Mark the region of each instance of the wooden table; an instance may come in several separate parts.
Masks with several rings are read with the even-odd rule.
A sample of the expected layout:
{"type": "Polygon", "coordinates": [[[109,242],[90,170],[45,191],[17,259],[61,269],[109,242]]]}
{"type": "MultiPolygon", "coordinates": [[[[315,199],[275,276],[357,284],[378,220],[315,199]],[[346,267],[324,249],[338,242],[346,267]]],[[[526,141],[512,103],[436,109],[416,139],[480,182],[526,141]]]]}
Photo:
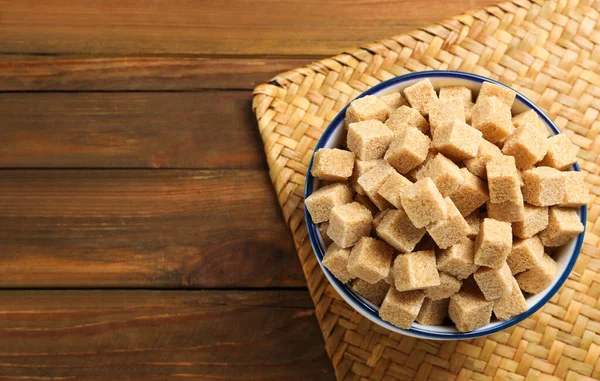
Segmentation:
{"type": "Polygon", "coordinates": [[[397,34],[492,2],[487,0],[321,1],[196,1],[93,0],[0,1],[0,287],[0,379],[70,379],[83,376],[97,380],[140,379],[148,380],[211,379],[334,380],[289,232],[282,219],[270,182],[260,139],[250,105],[252,88],[275,74],[367,42],[397,34]]]}

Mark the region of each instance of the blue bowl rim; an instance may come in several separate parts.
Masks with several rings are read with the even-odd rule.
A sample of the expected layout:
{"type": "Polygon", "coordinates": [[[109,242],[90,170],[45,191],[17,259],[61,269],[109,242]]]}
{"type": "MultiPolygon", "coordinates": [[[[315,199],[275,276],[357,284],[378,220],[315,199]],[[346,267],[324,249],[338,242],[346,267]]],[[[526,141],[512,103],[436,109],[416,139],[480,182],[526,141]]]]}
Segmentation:
{"type": "MultiPolygon", "coordinates": [[[[317,230],[305,205],[305,218],[309,237],[312,248],[321,268],[326,274],[329,281],[335,283],[338,288],[346,292],[345,296],[353,302],[354,307],[360,307],[362,314],[381,325],[391,330],[398,330],[409,335],[428,339],[449,340],[462,340],[486,336],[503,330],[517,324],[535,313],[549,301],[562,286],[570,274],[577,260],[583,243],[587,217],[587,206],[583,205],[581,209],[580,217],[584,230],[578,237],[570,260],[560,278],[546,296],[525,312],[510,319],[501,322],[495,326],[490,328],[483,327],[477,330],[463,333],[451,332],[439,332],[413,326],[409,329],[400,328],[380,318],[376,309],[365,303],[351,288],[346,286],[334,277],[321,263],[324,255],[324,250],[317,237],[317,230]]],[[[359,95],[355,99],[370,95],[393,85],[411,80],[441,77],[467,79],[478,83],[489,82],[508,88],[516,92],[516,98],[531,109],[535,110],[539,117],[543,119],[546,124],[550,126],[555,134],[562,134],[555,124],[536,104],[520,93],[510,87],[499,82],[479,75],[460,71],[432,70],[405,74],[385,81],[374,86],[359,95]]],[[[329,140],[336,126],[340,124],[345,116],[347,105],[336,116],[328,126],[315,147],[315,152],[329,140]]],[[[304,193],[305,198],[311,195],[314,190],[314,178],[310,173],[313,163],[314,153],[307,170],[304,193]]],[[[576,161],[572,168],[576,171],[580,171],[580,167],[576,161]]]]}

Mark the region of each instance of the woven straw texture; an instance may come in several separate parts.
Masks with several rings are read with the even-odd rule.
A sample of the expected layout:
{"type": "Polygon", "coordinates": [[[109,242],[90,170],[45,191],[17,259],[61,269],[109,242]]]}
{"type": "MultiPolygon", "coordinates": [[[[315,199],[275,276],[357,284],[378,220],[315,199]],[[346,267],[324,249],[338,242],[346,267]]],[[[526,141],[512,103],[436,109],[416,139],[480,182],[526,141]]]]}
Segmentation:
{"type": "Polygon", "coordinates": [[[600,376],[600,170],[600,1],[578,0],[552,2],[517,0],[474,11],[434,25],[372,44],[277,76],[271,83],[258,86],[254,91],[253,107],[264,143],[272,180],[285,218],[291,229],[331,360],[339,380],[599,380],[600,376]],[[580,149],[578,156],[592,196],[584,245],[575,269],[563,287],[542,310],[513,328],[487,337],[467,341],[441,342],[416,339],[389,332],[364,319],[340,298],[322,274],[308,240],[303,213],[303,190],[307,167],[317,141],[328,124],[341,109],[361,92],[382,81],[409,72],[430,69],[451,69],[477,73],[500,81],[516,89],[543,108],[580,149]]]}

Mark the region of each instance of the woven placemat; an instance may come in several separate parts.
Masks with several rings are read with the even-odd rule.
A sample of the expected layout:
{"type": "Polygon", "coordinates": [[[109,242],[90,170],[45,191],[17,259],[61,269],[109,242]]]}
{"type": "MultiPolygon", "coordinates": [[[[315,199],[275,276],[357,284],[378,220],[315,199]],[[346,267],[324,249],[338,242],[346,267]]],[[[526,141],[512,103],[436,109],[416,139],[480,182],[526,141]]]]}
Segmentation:
{"type": "Polygon", "coordinates": [[[253,107],[265,147],[271,177],[285,218],[291,229],[331,360],[339,380],[585,380],[600,379],[600,200],[600,120],[600,1],[540,1],[516,0],[474,11],[434,25],[372,44],[277,76],[271,83],[258,86],[254,92],[253,107]],[[466,341],[442,342],[415,339],[388,331],[363,318],[340,298],[325,278],[311,249],[304,220],[303,191],[307,167],[317,141],[328,124],[341,109],[361,92],[382,81],[409,72],[430,69],[451,69],[475,73],[495,79],[515,88],[543,108],[580,149],[578,156],[592,196],[584,245],[574,270],[563,287],[542,310],[511,329],[482,338],[466,341]]]}

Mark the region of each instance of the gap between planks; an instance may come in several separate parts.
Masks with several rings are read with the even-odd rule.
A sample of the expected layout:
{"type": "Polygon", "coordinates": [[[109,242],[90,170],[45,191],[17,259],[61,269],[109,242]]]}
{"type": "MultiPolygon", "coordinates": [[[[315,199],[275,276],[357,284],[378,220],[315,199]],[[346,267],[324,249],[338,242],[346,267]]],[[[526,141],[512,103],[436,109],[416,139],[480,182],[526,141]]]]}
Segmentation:
{"type": "Polygon", "coordinates": [[[306,65],[322,57],[302,58],[277,57],[273,58],[241,57],[171,57],[100,57],[78,56],[41,57],[0,55],[0,91],[23,92],[83,91],[87,92],[98,91],[207,91],[220,89],[235,90],[251,90],[259,84],[266,82],[279,73],[306,65]]]}

